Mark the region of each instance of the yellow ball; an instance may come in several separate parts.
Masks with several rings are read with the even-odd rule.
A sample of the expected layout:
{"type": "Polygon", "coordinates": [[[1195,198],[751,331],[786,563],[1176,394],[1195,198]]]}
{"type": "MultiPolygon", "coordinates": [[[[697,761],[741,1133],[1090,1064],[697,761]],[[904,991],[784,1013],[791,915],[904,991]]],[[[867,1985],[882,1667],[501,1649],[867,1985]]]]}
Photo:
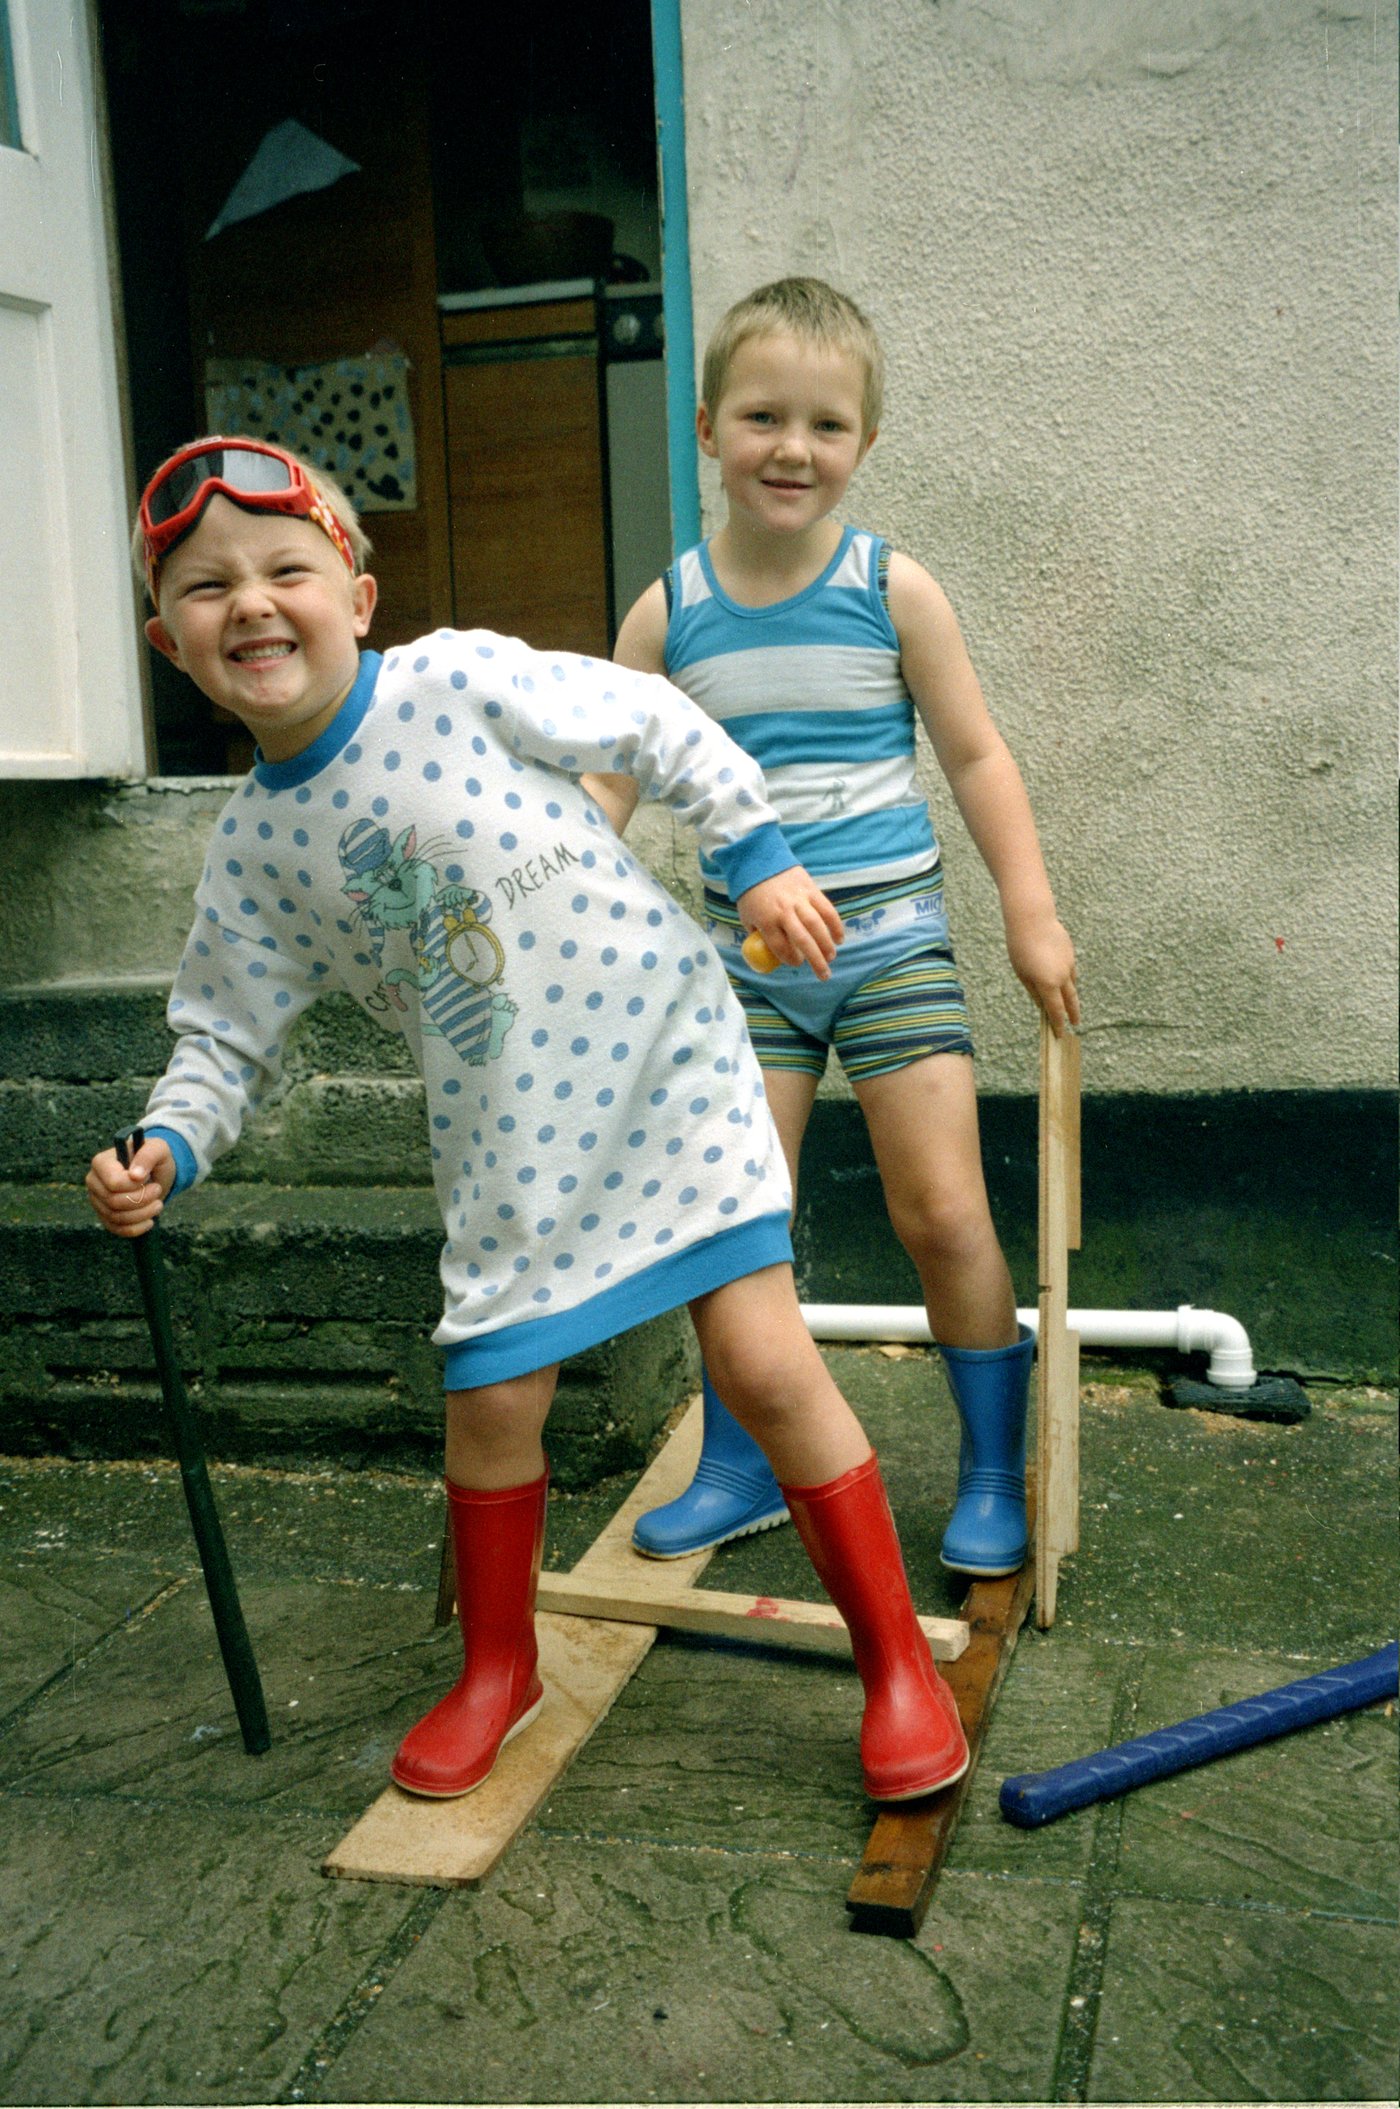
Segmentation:
{"type": "Polygon", "coordinates": [[[744,958],[753,969],[760,973],[770,973],[781,964],[758,931],[754,931],[747,936],[741,948],[744,958]]]}

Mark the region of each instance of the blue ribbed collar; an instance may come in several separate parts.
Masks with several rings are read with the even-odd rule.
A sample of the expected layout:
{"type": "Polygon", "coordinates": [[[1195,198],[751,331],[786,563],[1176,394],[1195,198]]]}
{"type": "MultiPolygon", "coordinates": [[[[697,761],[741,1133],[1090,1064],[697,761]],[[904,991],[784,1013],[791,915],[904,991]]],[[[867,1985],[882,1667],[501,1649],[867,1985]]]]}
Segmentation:
{"type": "Polygon", "coordinates": [[[333,720],[307,749],[284,761],[268,761],[256,750],[253,774],[259,784],[271,790],[293,788],[311,779],[327,766],[354,737],[371,703],[383,657],[378,652],[366,650],[359,654],[359,670],[353,684],[333,720]]]}

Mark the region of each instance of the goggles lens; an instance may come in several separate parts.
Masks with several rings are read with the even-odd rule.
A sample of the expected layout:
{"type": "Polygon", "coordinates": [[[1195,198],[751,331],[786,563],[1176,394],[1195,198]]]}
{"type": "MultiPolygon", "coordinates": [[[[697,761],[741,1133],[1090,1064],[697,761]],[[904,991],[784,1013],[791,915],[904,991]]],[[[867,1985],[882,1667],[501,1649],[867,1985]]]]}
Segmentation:
{"type": "Polygon", "coordinates": [[[177,463],[160,484],[147,495],[147,517],[152,527],[164,525],[185,511],[206,483],[217,480],[232,490],[252,494],[281,492],[293,489],[295,480],[291,464],[279,456],[245,447],[215,447],[177,463]]]}

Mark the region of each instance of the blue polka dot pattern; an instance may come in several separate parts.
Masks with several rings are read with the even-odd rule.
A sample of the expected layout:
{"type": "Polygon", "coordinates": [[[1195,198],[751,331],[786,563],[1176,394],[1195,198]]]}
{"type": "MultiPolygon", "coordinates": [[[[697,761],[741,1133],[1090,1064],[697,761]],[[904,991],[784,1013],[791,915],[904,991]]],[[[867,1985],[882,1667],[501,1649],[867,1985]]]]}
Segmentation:
{"type": "Polygon", "coordinates": [[[146,1117],[185,1136],[200,1172],[232,1141],[277,1074],[289,1027],[323,987],[347,992],[408,1045],[426,1085],[425,1129],[444,1225],[442,1343],[482,1343],[587,1314],[599,1293],[621,1294],[733,1226],[787,1214],[787,1179],[742,1023],[712,949],[608,828],[574,776],[584,769],[628,768],[683,815],[703,813],[707,852],[751,833],[743,799],[766,822],[756,770],[662,683],[564,655],[535,656],[514,640],[444,632],[389,656],[341,748],[323,734],[314,767],[260,763],[220,816],[199,897],[199,924],[171,1000],[182,1037],[146,1117]]]}

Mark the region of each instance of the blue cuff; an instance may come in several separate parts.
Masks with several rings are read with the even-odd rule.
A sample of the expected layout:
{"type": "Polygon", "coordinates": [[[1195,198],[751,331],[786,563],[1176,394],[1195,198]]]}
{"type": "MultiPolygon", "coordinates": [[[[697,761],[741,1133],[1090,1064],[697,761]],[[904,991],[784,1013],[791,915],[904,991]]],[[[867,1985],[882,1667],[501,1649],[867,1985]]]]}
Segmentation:
{"type": "Polygon", "coordinates": [[[754,885],[796,866],[799,861],[792,853],[778,823],[764,823],[737,841],[712,852],[708,861],[719,873],[732,902],[737,903],[741,895],[754,885]]]}
{"type": "Polygon", "coordinates": [[[185,1138],[176,1132],[159,1126],[148,1126],[144,1130],[147,1139],[159,1139],[167,1144],[175,1161],[176,1177],[169,1198],[179,1194],[194,1184],[198,1176],[198,1165],[192,1150],[185,1138]]]}

